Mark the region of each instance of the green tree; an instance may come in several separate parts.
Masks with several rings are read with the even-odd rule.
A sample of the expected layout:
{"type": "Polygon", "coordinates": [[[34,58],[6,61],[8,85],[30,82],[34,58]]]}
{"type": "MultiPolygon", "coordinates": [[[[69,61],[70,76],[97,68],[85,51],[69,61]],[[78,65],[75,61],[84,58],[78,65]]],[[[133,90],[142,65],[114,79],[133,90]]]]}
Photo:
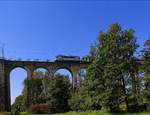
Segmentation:
{"type": "MultiPolygon", "coordinates": [[[[49,83],[50,79],[48,77],[48,73],[45,73],[41,71],[36,71],[35,73],[34,71],[33,77],[30,81],[31,85],[30,83],[31,86],[29,87],[33,90],[30,91],[32,91],[32,95],[33,99],[31,100],[33,100],[33,104],[42,103],[46,103],[46,99],[45,86],[49,83]]],[[[17,97],[13,105],[12,104],[12,108],[14,111],[16,107],[17,108],[19,106],[21,111],[26,111],[27,109],[27,97],[28,89],[27,89],[29,85],[29,80],[26,78],[23,83],[24,87],[21,95],[17,97]]]]}
{"type": "Polygon", "coordinates": [[[12,106],[12,110],[14,113],[19,106],[19,112],[24,112],[26,110],[25,99],[23,95],[19,95],[21,96],[16,97],[15,101],[12,106]]]}
{"type": "Polygon", "coordinates": [[[67,77],[67,76],[62,75],[58,74],[54,76],[50,81],[50,82],[47,87],[47,102],[50,107],[51,108],[55,109],[56,112],[65,112],[69,110],[68,101],[68,100],[70,97],[70,87],[71,89],[70,85],[71,86],[69,81],[67,77]]]}
{"type": "MultiPolygon", "coordinates": [[[[124,104],[126,105],[126,109],[128,109],[129,104],[127,90],[128,82],[124,82],[127,81],[126,76],[128,76],[132,79],[127,79],[132,82],[132,90],[136,91],[135,90],[136,85],[135,81],[136,81],[134,78],[137,71],[136,72],[135,66],[133,70],[132,66],[137,64],[133,62],[135,62],[134,54],[138,46],[136,42],[136,38],[134,34],[134,31],[131,29],[122,30],[121,26],[119,24],[115,23],[110,26],[110,29],[106,32],[101,32],[98,38],[98,42],[96,46],[96,50],[91,50],[92,52],[96,52],[96,54],[92,55],[91,54],[93,60],[91,65],[89,66],[87,74],[87,78],[85,82],[81,88],[72,96],[77,95],[78,95],[78,99],[73,100],[69,101],[75,104],[78,103],[82,103],[80,107],[77,107],[82,110],[95,109],[99,109],[102,107],[101,106],[109,108],[112,111],[116,111],[114,112],[120,111],[120,106],[124,104]]],[[[72,109],[74,109],[74,105],[72,105],[72,109]]],[[[132,93],[132,97],[134,95],[133,91],[132,93]]]]}
{"type": "Polygon", "coordinates": [[[144,96],[146,100],[147,106],[147,108],[150,112],[150,38],[146,41],[145,46],[143,52],[143,61],[144,59],[143,63],[144,61],[143,66],[144,72],[144,76],[145,80],[144,78],[145,85],[144,86],[144,90],[145,94],[144,92],[145,95],[144,96]]]}
{"type": "Polygon", "coordinates": [[[82,58],[84,59],[81,60],[88,62],[92,62],[95,58],[95,56],[96,58],[99,50],[97,49],[99,48],[98,45],[99,45],[96,41],[95,43],[91,45],[89,54],[82,58]]]}
{"type": "MultiPolygon", "coordinates": [[[[33,104],[42,103],[46,103],[46,93],[45,88],[48,83],[49,83],[50,79],[48,78],[48,74],[41,71],[37,71],[35,72],[34,73],[32,79],[30,81],[31,84],[30,85],[32,97],[32,100],[33,104]]],[[[28,83],[29,82],[27,79],[28,82],[25,82],[25,87],[27,87],[28,83]]],[[[25,91],[27,90],[25,89],[24,89],[25,91]]],[[[28,92],[23,92],[26,93],[28,92]]]]}

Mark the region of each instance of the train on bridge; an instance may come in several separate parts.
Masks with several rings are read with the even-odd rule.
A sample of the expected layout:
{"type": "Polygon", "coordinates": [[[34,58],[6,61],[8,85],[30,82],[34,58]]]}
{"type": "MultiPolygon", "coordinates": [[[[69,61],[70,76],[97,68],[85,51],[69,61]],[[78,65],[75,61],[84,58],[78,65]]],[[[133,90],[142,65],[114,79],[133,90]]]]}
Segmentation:
{"type": "Polygon", "coordinates": [[[63,55],[60,55],[56,56],[55,62],[56,61],[81,61],[79,56],[69,56],[63,55]]]}

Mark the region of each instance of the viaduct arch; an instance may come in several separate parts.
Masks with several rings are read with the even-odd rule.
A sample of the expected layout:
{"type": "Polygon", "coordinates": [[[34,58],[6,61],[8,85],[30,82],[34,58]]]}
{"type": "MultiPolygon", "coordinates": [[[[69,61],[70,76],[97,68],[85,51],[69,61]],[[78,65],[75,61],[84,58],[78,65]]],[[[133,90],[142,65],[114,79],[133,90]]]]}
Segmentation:
{"type": "Polygon", "coordinates": [[[28,85],[28,89],[27,100],[28,100],[27,104],[29,104],[26,106],[30,106],[32,103],[32,98],[30,84],[31,83],[30,80],[32,78],[34,70],[38,68],[45,68],[49,73],[49,78],[52,78],[55,72],[59,69],[64,68],[70,71],[72,75],[72,86],[73,88],[76,87],[77,83],[77,72],[83,68],[87,68],[89,64],[89,63],[82,61],[56,61],[52,62],[44,61],[24,61],[10,60],[0,59],[0,111],[11,111],[11,107],[10,92],[10,73],[14,68],[19,67],[24,68],[27,72],[27,77],[29,81],[28,85]]]}

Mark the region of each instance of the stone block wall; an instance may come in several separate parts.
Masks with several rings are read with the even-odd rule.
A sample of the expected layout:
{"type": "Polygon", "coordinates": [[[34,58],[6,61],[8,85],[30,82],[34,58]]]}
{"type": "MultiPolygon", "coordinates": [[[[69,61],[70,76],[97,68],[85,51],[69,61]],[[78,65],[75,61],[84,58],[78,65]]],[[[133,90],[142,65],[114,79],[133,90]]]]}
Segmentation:
{"type": "Polygon", "coordinates": [[[5,78],[4,65],[4,60],[0,60],[0,111],[5,111],[6,109],[5,104],[6,106],[5,101],[6,101],[5,96],[6,98],[5,93],[5,78]]]}

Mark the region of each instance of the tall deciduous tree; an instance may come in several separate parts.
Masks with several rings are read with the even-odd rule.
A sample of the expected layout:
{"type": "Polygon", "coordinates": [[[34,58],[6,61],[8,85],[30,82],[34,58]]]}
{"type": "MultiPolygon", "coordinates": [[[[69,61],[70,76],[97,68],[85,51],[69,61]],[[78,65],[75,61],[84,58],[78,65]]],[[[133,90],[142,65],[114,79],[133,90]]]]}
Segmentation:
{"type": "Polygon", "coordinates": [[[62,75],[58,74],[54,76],[55,77],[51,79],[49,84],[47,86],[47,102],[50,108],[52,108],[56,111],[54,112],[65,112],[69,110],[68,100],[70,97],[70,87],[71,89],[70,85],[71,86],[67,76],[62,75]]]}
{"type": "MultiPolygon", "coordinates": [[[[89,109],[100,109],[102,105],[104,107],[109,107],[111,111],[119,111],[121,107],[119,107],[125,103],[126,104],[126,108],[127,110],[129,106],[128,97],[127,87],[129,87],[129,85],[127,81],[126,76],[128,76],[132,79],[128,79],[128,81],[130,80],[134,85],[132,83],[132,90],[136,92],[135,73],[136,75],[137,69],[132,69],[133,65],[136,65],[135,61],[134,54],[138,46],[136,42],[136,38],[134,34],[134,31],[131,29],[122,30],[121,26],[117,23],[115,23],[110,26],[110,29],[106,32],[101,32],[98,38],[98,42],[95,48],[97,50],[93,50],[94,48],[91,49],[92,53],[88,56],[93,56],[92,59],[93,59],[92,63],[89,67],[87,75],[87,79],[83,85],[75,95],[78,95],[79,99],[71,100],[70,102],[75,104],[76,102],[78,103],[82,103],[80,107],[84,110],[89,109]],[[93,54],[95,55],[90,55],[93,54]]],[[[72,105],[73,109],[75,108],[72,105]]]]}
{"type": "Polygon", "coordinates": [[[146,41],[143,54],[144,66],[144,71],[145,75],[144,73],[145,77],[145,85],[144,90],[145,88],[145,92],[146,96],[145,94],[146,101],[148,108],[147,108],[150,112],[150,38],[146,41]]]}

